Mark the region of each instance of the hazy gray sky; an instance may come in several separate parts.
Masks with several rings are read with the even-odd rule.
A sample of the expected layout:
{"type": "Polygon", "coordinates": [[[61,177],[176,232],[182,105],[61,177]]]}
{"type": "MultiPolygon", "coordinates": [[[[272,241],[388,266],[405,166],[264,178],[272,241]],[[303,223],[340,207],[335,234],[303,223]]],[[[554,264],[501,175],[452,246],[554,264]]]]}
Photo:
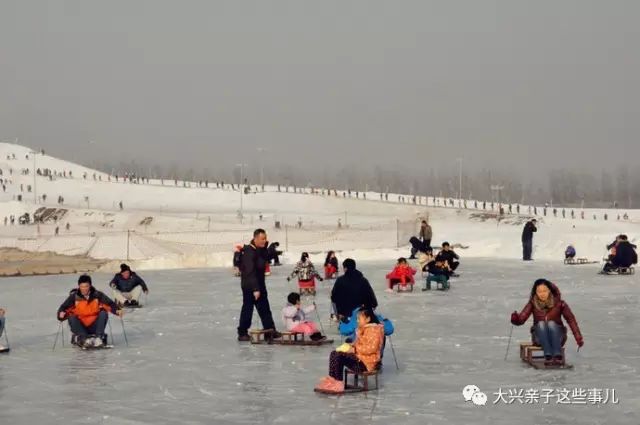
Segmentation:
{"type": "Polygon", "coordinates": [[[635,162],[639,155],[640,111],[640,2],[634,0],[466,1],[332,1],[161,1],[157,0],[63,1],[1,0],[0,5],[0,139],[18,138],[25,144],[76,160],[94,157],[118,161],[129,156],[165,163],[193,164],[194,168],[237,162],[244,154],[254,158],[257,146],[271,149],[268,155],[318,168],[344,163],[451,163],[460,155],[469,163],[503,163],[530,171],[564,164],[599,169],[602,163],[635,162]]]}

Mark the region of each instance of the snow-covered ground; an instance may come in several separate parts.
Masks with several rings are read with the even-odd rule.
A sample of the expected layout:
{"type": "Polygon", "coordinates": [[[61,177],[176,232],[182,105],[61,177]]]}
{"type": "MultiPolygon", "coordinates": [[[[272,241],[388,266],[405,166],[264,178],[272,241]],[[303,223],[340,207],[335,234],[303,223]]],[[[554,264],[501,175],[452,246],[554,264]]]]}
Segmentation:
{"type": "MultiPolygon", "coordinates": [[[[73,177],[36,178],[37,195],[47,194],[46,201],[39,198],[36,205],[27,187],[34,184],[33,175],[34,159],[30,148],[0,142],[0,167],[3,179],[10,179],[5,192],[0,192],[0,246],[15,247],[30,251],[52,251],[63,254],[83,255],[117,261],[129,259],[140,269],[231,266],[232,244],[248,241],[253,229],[259,226],[268,229],[271,241],[279,241],[282,248],[288,248],[284,261],[293,262],[303,250],[317,253],[314,259],[319,262],[323,251],[333,249],[362,260],[377,260],[406,255],[409,236],[416,232],[416,219],[428,216],[434,230],[434,243],[438,244],[445,240],[470,247],[459,252],[463,257],[490,257],[513,259],[521,257],[520,236],[523,224],[529,217],[529,207],[521,206],[521,214],[508,215],[498,222],[495,212],[473,210],[474,201],[467,201],[468,209],[444,208],[444,200],[420,197],[416,206],[407,195],[407,203],[400,203],[398,194],[389,194],[389,202],[381,202],[379,193],[367,192],[367,200],[343,198],[341,190],[338,197],[306,193],[278,192],[276,187],[266,187],[264,191],[242,196],[244,219],[241,223],[237,216],[240,205],[240,193],[229,188],[219,189],[210,181],[210,188],[199,188],[195,182],[185,186],[183,182],[151,180],[150,184],[133,184],[99,173],[93,178],[94,171],[69,162],[38,153],[35,160],[35,168],[71,173],[73,177]],[[69,209],[57,223],[25,226],[2,226],[3,217],[17,216],[43,206],[69,209]],[[57,205],[58,196],[64,196],[64,206],[57,205]],[[295,227],[299,218],[303,223],[301,230],[295,227]],[[21,174],[22,169],[30,169],[30,175],[21,174]],[[283,225],[281,229],[274,228],[277,220],[283,225]],[[54,236],[56,226],[60,236],[54,236]],[[22,194],[22,202],[15,201],[22,194]]],[[[575,219],[570,218],[570,210],[566,210],[566,218],[552,216],[550,207],[545,218],[542,207],[538,207],[539,230],[534,240],[534,258],[560,260],[567,244],[574,244],[579,255],[598,261],[603,257],[606,245],[618,234],[626,232],[634,243],[638,241],[639,214],[637,210],[584,210],[585,219],[580,219],[582,210],[575,210],[575,219]],[[630,220],[616,220],[626,213],[630,220]]]]}
{"type": "MultiPolygon", "coordinates": [[[[235,341],[241,298],[237,281],[225,269],[150,271],[143,274],[151,287],[147,306],[124,317],[130,347],[125,347],[120,320],[111,319],[116,346],[113,350],[83,352],[68,346],[51,351],[58,326],[54,311],[74,284],[75,278],[62,276],[3,279],[0,304],[8,310],[7,328],[13,352],[0,358],[0,423],[17,425],[80,424],[344,424],[547,424],[598,424],[637,425],[640,421],[640,357],[638,276],[616,277],[596,275],[597,265],[573,267],[543,261],[524,264],[520,261],[477,258],[463,261],[461,276],[447,293],[433,291],[394,295],[383,293],[384,275],[392,265],[389,261],[359,264],[376,289],[382,313],[393,319],[396,326],[393,342],[401,370],[396,371],[390,346],[386,349],[380,391],[337,398],[316,395],[312,390],[318,379],[326,374],[330,347],[253,346],[235,341]],[[518,342],[528,340],[528,325],[514,329],[508,359],[504,359],[508,341],[510,312],[523,307],[534,279],[544,276],[556,282],[576,315],[586,342],[579,354],[571,335],[566,349],[574,370],[538,371],[525,366],[518,357],[518,342]],[[540,398],[538,404],[494,404],[498,391],[558,391],[571,390],[615,389],[619,404],[558,405],[557,396],[546,405],[540,398]],[[481,408],[463,401],[462,388],[473,383],[489,396],[487,405],[481,408]]],[[[268,281],[270,301],[276,318],[292,285],[283,279],[290,267],[276,268],[268,281]]],[[[316,298],[325,330],[339,341],[328,321],[330,283],[323,282],[316,298]]],[[[104,291],[109,274],[96,274],[93,281],[104,291]]]]}

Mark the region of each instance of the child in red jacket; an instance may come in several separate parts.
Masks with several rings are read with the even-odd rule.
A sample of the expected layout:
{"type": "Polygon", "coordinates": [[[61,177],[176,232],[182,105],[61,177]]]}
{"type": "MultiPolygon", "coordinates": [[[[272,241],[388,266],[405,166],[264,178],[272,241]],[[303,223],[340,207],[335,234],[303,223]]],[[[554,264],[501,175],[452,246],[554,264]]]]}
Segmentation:
{"type": "Polygon", "coordinates": [[[393,287],[396,285],[406,286],[408,284],[414,284],[414,277],[416,270],[412,268],[404,257],[400,257],[398,261],[392,272],[386,275],[388,285],[387,292],[393,292],[393,287]]]}

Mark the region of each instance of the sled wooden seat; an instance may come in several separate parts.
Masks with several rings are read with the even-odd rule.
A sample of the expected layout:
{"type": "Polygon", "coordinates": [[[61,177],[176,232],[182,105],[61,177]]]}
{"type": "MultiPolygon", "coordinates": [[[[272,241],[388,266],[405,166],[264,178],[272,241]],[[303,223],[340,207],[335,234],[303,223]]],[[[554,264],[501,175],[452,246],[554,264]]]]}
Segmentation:
{"type": "Polygon", "coordinates": [[[431,284],[435,282],[436,284],[436,290],[441,290],[445,291],[450,289],[450,284],[449,280],[444,281],[444,282],[439,279],[434,279],[435,276],[429,274],[426,279],[425,288],[424,286],[423,291],[430,290],[431,290],[431,284]]]}
{"type": "Polygon", "coordinates": [[[298,283],[299,294],[302,296],[306,295],[315,296],[316,294],[316,285],[315,278],[308,281],[303,281],[299,280],[298,283]]]}
{"type": "Polygon", "coordinates": [[[281,332],[282,336],[282,344],[292,344],[296,342],[304,342],[305,340],[305,336],[303,333],[295,332],[281,332]]]}
{"type": "Polygon", "coordinates": [[[273,341],[272,335],[273,331],[272,329],[266,329],[262,330],[249,330],[250,339],[252,344],[261,344],[271,342],[273,341]]]}
{"type": "Polygon", "coordinates": [[[357,372],[349,368],[345,368],[344,383],[345,391],[354,392],[364,392],[372,390],[377,390],[379,387],[379,369],[371,371],[361,371],[357,372]],[[369,378],[373,378],[375,383],[375,387],[370,389],[369,384],[369,378]],[[353,375],[353,385],[349,385],[349,377],[353,375]],[[358,385],[360,380],[362,382],[362,386],[358,385]]]}
{"type": "MultiPolygon", "coordinates": [[[[530,342],[520,342],[520,356],[522,361],[527,363],[537,368],[537,364],[544,361],[544,355],[543,348],[530,342]]],[[[562,347],[561,352],[563,359],[563,367],[565,364],[565,349],[566,348],[562,347]]]]}
{"type": "Polygon", "coordinates": [[[396,288],[396,292],[400,293],[403,292],[413,292],[414,286],[414,282],[411,282],[411,281],[404,284],[400,283],[396,285],[397,289],[396,288]]]}

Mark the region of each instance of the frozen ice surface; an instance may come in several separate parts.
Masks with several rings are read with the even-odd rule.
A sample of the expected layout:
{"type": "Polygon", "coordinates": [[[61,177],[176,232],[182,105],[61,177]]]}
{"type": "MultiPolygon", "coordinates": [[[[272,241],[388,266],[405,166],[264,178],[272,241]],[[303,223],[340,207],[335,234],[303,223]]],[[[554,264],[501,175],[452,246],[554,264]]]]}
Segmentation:
{"type": "MultiPolygon", "coordinates": [[[[22,425],[43,424],[357,424],[366,423],[397,424],[640,424],[640,374],[638,276],[612,277],[596,275],[598,266],[568,266],[546,262],[523,263],[516,261],[473,259],[462,262],[461,276],[447,293],[434,291],[395,295],[383,293],[384,275],[393,263],[368,263],[359,265],[375,286],[382,313],[393,319],[397,329],[393,339],[401,370],[396,372],[389,344],[386,351],[380,391],[339,397],[320,396],[311,391],[319,378],[326,374],[330,347],[253,346],[236,342],[236,329],[241,299],[238,281],[224,269],[157,271],[142,274],[151,287],[147,306],[124,317],[130,347],[124,345],[121,323],[114,315],[110,320],[116,347],[111,350],[84,352],[69,346],[69,331],[65,330],[65,346],[51,350],[58,326],[54,312],[76,280],[73,276],[16,278],[0,280],[0,304],[8,310],[7,326],[13,352],[0,357],[0,424],[22,425]],[[567,347],[569,361],[575,365],[574,370],[540,371],[525,366],[518,357],[518,342],[528,340],[528,326],[515,328],[507,362],[504,358],[510,328],[509,313],[524,306],[534,279],[545,276],[557,283],[577,317],[586,341],[579,355],[571,335],[567,347]],[[602,405],[512,404],[493,404],[499,389],[615,388],[619,403],[602,405]],[[463,401],[462,389],[472,383],[488,395],[486,407],[463,401]]],[[[277,324],[286,294],[294,287],[284,279],[288,268],[276,268],[268,281],[272,308],[277,324]]],[[[324,328],[339,342],[335,329],[328,324],[330,282],[320,284],[317,300],[324,328]]],[[[109,275],[94,275],[97,288],[105,290],[109,275]]]]}

